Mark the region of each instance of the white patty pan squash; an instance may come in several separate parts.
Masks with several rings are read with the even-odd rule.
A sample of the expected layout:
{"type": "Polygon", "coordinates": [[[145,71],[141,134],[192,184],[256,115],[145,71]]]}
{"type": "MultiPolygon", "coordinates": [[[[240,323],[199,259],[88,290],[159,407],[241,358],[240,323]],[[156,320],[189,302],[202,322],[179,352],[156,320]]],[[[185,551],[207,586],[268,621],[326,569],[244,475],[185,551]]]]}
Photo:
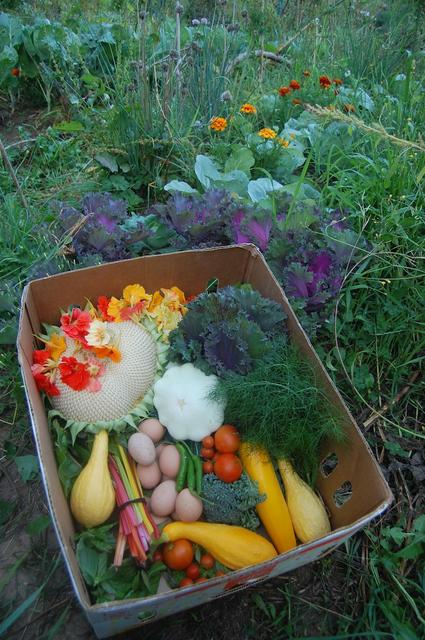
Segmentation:
{"type": "Polygon", "coordinates": [[[158,414],[159,421],[166,427],[173,438],[180,440],[189,439],[195,441],[200,441],[214,431],[223,424],[225,403],[212,400],[208,397],[215,386],[218,379],[215,375],[207,375],[188,362],[183,365],[171,365],[160,379],[154,384],[154,397],[153,402],[158,414]]]}

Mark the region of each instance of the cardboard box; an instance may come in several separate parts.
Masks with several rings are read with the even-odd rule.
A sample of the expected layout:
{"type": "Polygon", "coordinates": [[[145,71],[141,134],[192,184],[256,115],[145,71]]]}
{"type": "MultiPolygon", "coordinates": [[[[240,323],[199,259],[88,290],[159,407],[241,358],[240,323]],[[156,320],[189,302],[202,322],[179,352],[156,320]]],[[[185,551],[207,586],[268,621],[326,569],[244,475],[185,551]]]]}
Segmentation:
{"type": "Polygon", "coordinates": [[[54,526],[77,598],[99,638],[104,638],[160,618],[192,607],[294,569],[318,559],[343,542],[385,510],[392,501],[392,495],[370,450],[337,390],[331,381],[294,314],[282,290],[259,251],[252,245],[191,251],[138,258],[70,272],[34,281],[27,285],[23,293],[18,340],[18,355],[43,479],[54,526]],[[318,487],[331,515],[332,533],[311,543],[302,545],[269,561],[185,588],[158,594],[152,597],[92,605],[75,557],[74,524],[60,484],[44,406],[31,374],[32,352],[34,345],[34,335],[40,332],[42,322],[57,324],[59,317],[59,308],[65,309],[71,304],[84,305],[87,298],[94,300],[100,295],[119,297],[124,286],[130,283],[141,283],[149,291],[177,284],[187,295],[200,293],[212,277],[218,277],[220,286],[242,282],[249,283],[263,295],[281,304],[287,315],[290,336],[314,367],[329,401],[336,407],[348,434],[348,444],[341,447],[331,442],[325,444],[321,453],[323,459],[330,454],[336,454],[337,464],[327,476],[319,472],[318,487]],[[346,489],[345,496],[351,496],[343,505],[336,506],[335,492],[346,489]]]}

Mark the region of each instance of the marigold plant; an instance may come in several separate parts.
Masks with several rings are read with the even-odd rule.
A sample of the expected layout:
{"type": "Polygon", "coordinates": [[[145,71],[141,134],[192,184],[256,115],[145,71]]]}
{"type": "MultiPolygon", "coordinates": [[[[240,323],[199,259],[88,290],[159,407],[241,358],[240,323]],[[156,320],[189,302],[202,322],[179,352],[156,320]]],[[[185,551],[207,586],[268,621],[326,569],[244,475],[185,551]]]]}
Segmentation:
{"type": "Polygon", "coordinates": [[[273,139],[277,136],[276,132],[272,129],[268,128],[264,128],[259,131],[258,130],[258,135],[263,138],[266,139],[273,139]]]}
{"type": "Polygon", "coordinates": [[[281,86],[278,91],[279,95],[283,97],[291,93],[291,88],[287,86],[281,86]]]}
{"type": "Polygon", "coordinates": [[[289,84],[289,87],[293,90],[297,90],[301,89],[301,87],[300,83],[296,80],[291,80],[289,84]]]}
{"type": "Polygon", "coordinates": [[[222,117],[213,117],[210,122],[210,129],[216,131],[216,132],[220,132],[224,131],[227,127],[228,126],[228,122],[226,118],[222,117]]]}
{"type": "Polygon", "coordinates": [[[241,106],[240,111],[241,113],[250,115],[251,114],[256,114],[257,112],[257,110],[255,106],[249,103],[246,103],[241,106]]]}
{"type": "Polygon", "coordinates": [[[321,75],[319,78],[319,80],[320,86],[324,88],[325,89],[329,89],[330,85],[331,87],[332,82],[329,77],[325,75],[321,75]]]}

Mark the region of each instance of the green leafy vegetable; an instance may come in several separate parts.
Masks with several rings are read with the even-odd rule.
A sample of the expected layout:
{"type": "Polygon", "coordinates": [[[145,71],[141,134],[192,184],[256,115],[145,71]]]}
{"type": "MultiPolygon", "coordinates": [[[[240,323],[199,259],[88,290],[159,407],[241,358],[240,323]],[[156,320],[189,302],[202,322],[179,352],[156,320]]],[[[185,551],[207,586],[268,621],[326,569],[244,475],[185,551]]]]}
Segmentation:
{"type": "Polygon", "coordinates": [[[259,361],[254,369],[245,376],[229,374],[219,381],[213,393],[214,399],[226,399],[225,420],[239,429],[243,441],[264,447],[273,457],[289,459],[303,477],[312,482],[317,471],[320,444],[325,437],[341,441],[344,437],[343,428],[332,411],[330,403],[321,389],[317,386],[314,373],[310,365],[301,355],[296,347],[288,344],[282,339],[271,341],[271,351],[268,359],[259,361]]]}
{"type": "Polygon", "coordinates": [[[243,374],[251,370],[255,363],[266,357],[271,352],[270,339],[282,332],[285,315],[281,308],[276,302],[264,298],[249,285],[243,285],[239,287],[229,286],[212,293],[203,293],[188,305],[189,312],[180,323],[178,328],[170,334],[171,358],[183,362],[190,362],[207,374],[214,373],[219,375],[231,371],[243,374]]]}
{"type": "Polygon", "coordinates": [[[266,496],[259,494],[257,483],[251,480],[244,471],[239,480],[231,483],[225,483],[213,474],[207,474],[203,476],[202,493],[204,505],[204,515],[208,521],[227,524],[240,525],[246,528],[254,530],[258,527],[260,523],[255,511],[255,506],[264,501],[266,496]]]}

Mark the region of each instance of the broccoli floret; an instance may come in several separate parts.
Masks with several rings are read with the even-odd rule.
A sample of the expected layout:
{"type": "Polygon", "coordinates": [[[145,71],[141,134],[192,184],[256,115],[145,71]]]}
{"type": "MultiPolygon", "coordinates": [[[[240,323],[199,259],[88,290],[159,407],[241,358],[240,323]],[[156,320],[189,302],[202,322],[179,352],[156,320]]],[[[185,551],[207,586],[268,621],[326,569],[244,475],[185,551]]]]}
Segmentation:
{"type": "Polygon", "coordinates": [[[258,484],[254,481],[244,472],[243,472],[239,480],[231,483],[225,483],[212,473],[203,475],[202,492],[204,507],[204,514],[207,520],[212,522],[239,525],[252,530],[256,529],[260,523],[255,511],[255,506],[266,499],[266,495],[260,495],[258,491],[258,484]]]}

